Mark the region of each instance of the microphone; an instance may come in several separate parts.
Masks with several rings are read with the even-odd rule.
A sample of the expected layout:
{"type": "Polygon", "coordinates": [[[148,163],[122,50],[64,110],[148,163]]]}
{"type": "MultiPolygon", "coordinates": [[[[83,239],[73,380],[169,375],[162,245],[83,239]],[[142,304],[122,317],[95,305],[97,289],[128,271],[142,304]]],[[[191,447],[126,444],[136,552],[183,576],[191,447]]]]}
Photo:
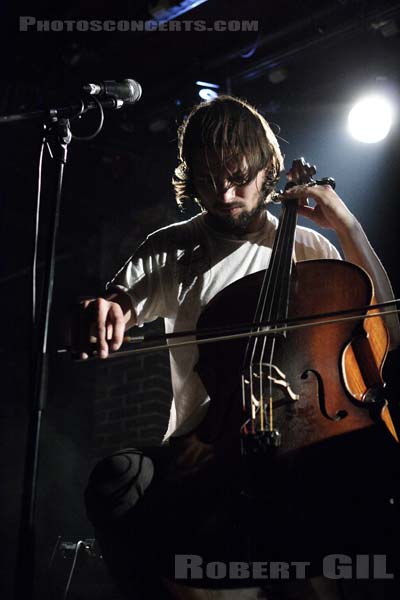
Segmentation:
{"type": "Polygon", "coordinates": [[[84,91],[91,95],[98,95],[109,96],[113,98],[117,101],[121,101],[128,104],[134,104],[141,98],[142,92],[141,85],[136,81],[132,79],[125,79],[119,82],[112,80],[104,81],[100,83],[89,83],[83,86],[84,91]]]}

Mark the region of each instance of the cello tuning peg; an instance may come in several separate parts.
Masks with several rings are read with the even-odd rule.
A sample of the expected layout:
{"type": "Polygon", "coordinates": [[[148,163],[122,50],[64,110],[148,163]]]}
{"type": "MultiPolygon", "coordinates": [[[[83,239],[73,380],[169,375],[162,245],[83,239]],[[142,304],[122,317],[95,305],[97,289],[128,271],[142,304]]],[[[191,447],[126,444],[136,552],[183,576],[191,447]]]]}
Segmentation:
{"type": "Polygon", "coordinates": [[[317,170],[316,166],[314,165],[310,165],[309,163],[305,163],[304,161],[303,168],[305,173],[308,178],[309,176],[310,180],[316,174],[317,170]]]}
{"type": "Polygon", "coordinates": [[[311,165],[305,161],[304,156],[294,160],[291,168],[287,175],[288,180],[296,184],[306,184],[312,181],[313,175],[315,175],[317,170],[315,165],[311,165]]]}
{"type": "Polygon", "coordinates": [[[273,192],[272,193],[270,198],[272,203],[276,204],[280,204],[281,202],[281,197],[284,192],[282,191],[284,190],[277,190],[273,192]]]}
{"type": "Polygon", "coordinates": [[[315,182],[319,185],[330,185],[334,190],[336,187],[336,182],[334,178],[329,177],[325,177],[315,182]]]}

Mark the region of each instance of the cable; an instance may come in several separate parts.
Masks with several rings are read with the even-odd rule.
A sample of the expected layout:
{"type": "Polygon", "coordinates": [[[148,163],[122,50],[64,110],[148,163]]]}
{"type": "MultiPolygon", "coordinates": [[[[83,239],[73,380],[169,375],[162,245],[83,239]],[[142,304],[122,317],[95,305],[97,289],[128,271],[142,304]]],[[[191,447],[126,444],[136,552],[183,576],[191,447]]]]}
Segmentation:
{"type": "MultiPolygon", "coordinates": [[[[100,121],[98,126],[94,133],[91,134],[87,136],[80,136],[76,135],[71,132],[73,140],[74,139],[76,139],[80,141],[89,141],[93,139],[99,134],[103,127],[104,121],[104,111],[102,106],[98,99],[94,96],[91,96],[91,100],[95,102],[98,106],[100,113],[100,121]]],[[[74,118],[80,117],[83,112],[84,111],[82,111],[74,118]]]]}
{"type": "Polygon", "coordinates": [[[63,597],[63,600],[67,600],[72,580],[73,576],[76,566],[79,552],[82,546],[85,548],[85,543],[81,540],[77,542],[75,551],[73,561],[68,579],[65,589],[63,597]]]}
{"type": "Polygon", "coordinates": [[[33,248],[32,271],[32,327],[34,328],[36,324],[37,300],[37,267],[38,247],[38,243],[40,223],[41,188],[42,179],[43,154],[46,143],[46,137],[43,135],[39,156],[38,167],[38,179],[36,200],[35,213],[35,220],[34,235],[33,248]]]}

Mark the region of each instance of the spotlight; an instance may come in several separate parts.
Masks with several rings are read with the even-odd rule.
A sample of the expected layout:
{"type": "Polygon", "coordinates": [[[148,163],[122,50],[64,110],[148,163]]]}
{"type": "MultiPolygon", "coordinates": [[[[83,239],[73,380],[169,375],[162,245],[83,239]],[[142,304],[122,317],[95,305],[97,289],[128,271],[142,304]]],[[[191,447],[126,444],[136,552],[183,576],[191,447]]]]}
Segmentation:
{"type": "Polygon", "coordinates": [[[207,88],[202,88],[201,90],[200,88],[199,94],[200,98],[207,101],[210,100],[212,100],[218,96],[218,93],[214,90],[207,88]]]}
{"type": "Polygon", "coordinates": [[[348,123],[349,129],[354,138],[365,143],[375,143],[384,139],[388,134],[392,126],[394,111],[392,105],[383,95],[372,94],[360,99],[351,110],[348,116],[348,123]]]}
{"type": "Polygon", "coordinates": [[[219,89],[219,84],[212,83],[198,80],[197,82],[196,80],[196,85],[197,85],[201,87],[213,88],[214,89],[219,89]]]}
{"type": "Polygon", "coordinates": [[[217,90],[220,88],[219,84],[201,81],[196,81],[196,85],[200,87],[199,94],[200,98],[207,101],[216,98],[218,94],[217,90]]]}
{"type": "Polygon", "coordinates": [[[206,2],[208,0],[179,0],[181,1],[173,0],[149,0],[148,5],[148,10],[154,19],[161,23],[168,22],[206,2]]]}

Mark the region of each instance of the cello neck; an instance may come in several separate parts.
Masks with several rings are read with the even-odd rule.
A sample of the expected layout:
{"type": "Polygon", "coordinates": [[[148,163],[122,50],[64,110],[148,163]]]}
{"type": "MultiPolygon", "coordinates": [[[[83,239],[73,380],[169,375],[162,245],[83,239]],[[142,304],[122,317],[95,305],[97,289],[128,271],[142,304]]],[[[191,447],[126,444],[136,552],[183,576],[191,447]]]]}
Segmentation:
{"type": "MultiPolygon", "coordinates": [[[[288,314],[288,310],[294,239],[297,220],[297,199],[289,199],[283,204],[283,208],[272,250],[269,266],[266,272],[259,294],[253,322],[257,323],[261,321],[284,322],[288,314]]],[[[249,338],[244,355],[243,366],[243,372],[247,365],[254,360],[258,343],[258,338],[249,338]]],[[[254,326],[252,330],[260,330],[259,326],[254,326]]]]}
{"type": "Polygon", "coordinates": [[[285,202],[273,246],[269,267],[267,273],[267,279],[265,289],[265,296],[263,300],[263,310],[260,318],[270,321],[283,321],[287,318],[290,287],[290,280],[293,261],[293,250],[296,226],[297,224],[297,199],[291,199],[285,202]]]}

